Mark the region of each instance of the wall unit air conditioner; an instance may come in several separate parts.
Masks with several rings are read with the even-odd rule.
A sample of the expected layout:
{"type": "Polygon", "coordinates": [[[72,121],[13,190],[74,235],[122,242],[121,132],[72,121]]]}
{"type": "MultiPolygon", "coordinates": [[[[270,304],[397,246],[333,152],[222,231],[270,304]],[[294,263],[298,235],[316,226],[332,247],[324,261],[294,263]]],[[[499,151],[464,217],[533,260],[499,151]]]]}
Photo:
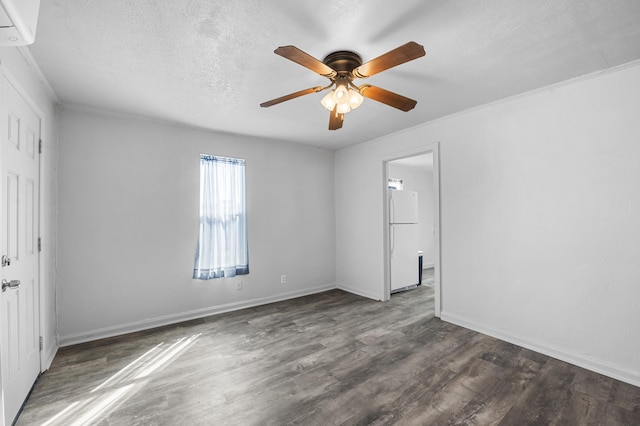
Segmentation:
{"type": "Polygon", "coordinates": [[[32,44],[35,39],[36,28],[40,4],[40,0],[0,0],[0,46],[18,46],[32,44]]]}

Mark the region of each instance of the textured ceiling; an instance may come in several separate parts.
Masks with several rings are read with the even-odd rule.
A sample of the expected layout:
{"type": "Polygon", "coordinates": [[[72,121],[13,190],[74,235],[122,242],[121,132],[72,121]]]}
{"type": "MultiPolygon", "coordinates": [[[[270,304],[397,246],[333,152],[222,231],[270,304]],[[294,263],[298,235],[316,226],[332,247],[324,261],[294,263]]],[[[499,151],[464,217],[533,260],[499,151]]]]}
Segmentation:
{"type": "Polygon", "coordinates": [[[407,0],[400,2],[361,0],[317,2],[294,0],[117,0],[42,0],[36,42],[29,48],[62,103],[158,119],[224,132],[239,133],[336,149],[362,142],[465,109],[640,58],[640,0],[605,0],[407,0]],[[405,113],[368,99],[358,110],[346,114],[343,129],[327,131],[329,113],[319,104],[324,93],[311,94],[268,108],[259,108],[260,103],[292,92],[327,83],[326,79],[273,53],[275,47],[292,44],[319,59],[336,50],[354,50],[366,61],[411,40],[423,44],[428,55],[369,78],[366,82],[418,100],[415,110],[405,113]]]}

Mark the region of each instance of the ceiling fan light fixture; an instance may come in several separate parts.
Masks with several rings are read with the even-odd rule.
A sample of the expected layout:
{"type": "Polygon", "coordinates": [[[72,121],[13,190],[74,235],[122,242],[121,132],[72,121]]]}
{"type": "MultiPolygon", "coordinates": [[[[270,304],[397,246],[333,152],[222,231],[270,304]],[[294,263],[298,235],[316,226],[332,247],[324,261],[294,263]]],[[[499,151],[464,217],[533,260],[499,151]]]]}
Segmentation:
{"type": "Polygon", "coordinates": [[[334,100],[338,105],[348,103],[349,101],[349,95],[348,90],[346,84],[342,83],[338,83],[336,88],[333,92],[334,100]]]}
{"type": "Polygon", "coordinates": [[[332,112],[337,105],[337,112],[343,114],[357,108],[362,104],[364,99],[360,93],[348,87],[344,82],[341,81],[337,83],[337,87],[324,96],[320,103],[328,110],[332,112]]]}
{"type": "Polygon", "coordinates": [[[321,61],[292,45],[279,47],[273,52],[300,65],[330,80],[330,84],[324,87],[318,86],[292,93],[260,104],[261,107],[269,107],[301,96],[334,88],[322,98],[321,103],[330,113],[329,130],[336,130],[342,127],[345,113],[357,108],[363,103],[365,97],[382,103],[402,111],[406,112],[416,107],[417,101],[378,87],[370,85],[362,85],[358,86],[353,83],[354,79],[366,78],[425,55],[424,47],[412,41],[387,52],[363,64],[362,58],[356,52],[343,50],[330,53],[321,61]]]}
{"type": "Polygon", "coordinates": [[[347,113],[351,111],[351,108],[348,102],[346,102],[337,105],[337,112],[343,114],[347,113]]]}
{"type": "Polygon", "coordinates": [[[332,111],[336,105],[336,103],[334,99],[334,94],[333,90],[326,95],[325,95],[321,101],[321,103],[327,110],[332,111]]]}
{"type": "Polygon", "coordinates": [[[364,99],[364,98],[359,92],[352,89],[349,89],[349,101],[350,109],[352,110],[357,108],[363,103],[364,99]]]}

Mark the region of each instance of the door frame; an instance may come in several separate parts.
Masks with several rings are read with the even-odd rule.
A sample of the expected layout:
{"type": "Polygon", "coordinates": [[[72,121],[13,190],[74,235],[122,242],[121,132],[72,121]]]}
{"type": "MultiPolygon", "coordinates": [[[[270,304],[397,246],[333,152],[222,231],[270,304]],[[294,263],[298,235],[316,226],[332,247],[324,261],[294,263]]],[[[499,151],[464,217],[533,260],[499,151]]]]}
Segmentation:
{"type": "Polygon", "coordinates": [[[393,161],[417,156],[427,154],[433,154],[434,211],[434,235],[435,241],[434,246],[435,250],[434,257],[434,290],[435,316],[440,317],[442,309],[441,253],[441,219],[440,174],[440,165],[439,142],[405,151],[395,153],[383,159],[383,180],[382,184],[383,190],[383,244],[384,270],[383,291],[384,301],[388,301],[391,295],[390,289],[391,285],[390,272],[390,246],[388,225],[389,215],[387,206],[389,205],[388,180],[389,176],[389,163],[393,161]]]}
{"type": "MultiPolygon", "coordinates": [[[[12,85],[17,92],[25,101],[37,116],[39,120],[39,140],[43,140],[45,125],[45,116],[42,110],[38,104],[29,94],[21,83],[5,65],[0,62],[0,79],[6,79],[8,83],[12,85]]],[[[38,250],[38,298],[37,302],[38,316],[38,322],[37,327],[39,336],[42,336],[42,330],[46,328],[44,321],[47,321],[43,311],[43,306],[47,303],[44,299],[43,284],[45,278],[43,275],[43,250],[38,250]]],[[[43,171],[43,155],[38,153],[39,157],[38,174],[38,212],[37,210],[38,237],[41,238],[44,225],[44,219],[42,214],[45,196],[42,177],[43,171]]],[[[47,355],[41,347],[39,354],[39,369],[40,373],[44,371],[48,365],[49,360],[45,358],[47,355]]],[[[0,149],[0,176],[4,175],[4,144],[0,149]]],[[[4,396],[0,393],[0,413],[4,419],[4,396]]],[[[0,185],[0,206],[2,206],[4,194],[4,181],[0,185]]],[[[4,94],[1,89],[2,85],[0,83],[0,103],[4,94]]],[[[0,365],[0,384],[2,379],[0,365]]],[[[0,270],[0,277],[4,278],[2,272],[0,270]]]]}

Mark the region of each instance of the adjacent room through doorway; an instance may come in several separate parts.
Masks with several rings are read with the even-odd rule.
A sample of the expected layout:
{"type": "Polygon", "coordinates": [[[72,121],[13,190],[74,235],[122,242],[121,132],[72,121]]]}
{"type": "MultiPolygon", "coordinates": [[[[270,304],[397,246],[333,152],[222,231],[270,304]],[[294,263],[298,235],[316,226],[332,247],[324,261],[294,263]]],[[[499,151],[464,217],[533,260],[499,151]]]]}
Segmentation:
{"type": "Polygon", "coordinates": [[[435,312],[436,258],[438,248],[436,234],[436,224],[438,205],[437,201],[434,174],[434,152],[428,152],[422,154],[390,161],[387,164],[387,180],[388,193],[386,206],[389,228],[387,253],[389,261],[389,295],[394,298],[419,298],[424,300],[425,308],[435,312]]]}

